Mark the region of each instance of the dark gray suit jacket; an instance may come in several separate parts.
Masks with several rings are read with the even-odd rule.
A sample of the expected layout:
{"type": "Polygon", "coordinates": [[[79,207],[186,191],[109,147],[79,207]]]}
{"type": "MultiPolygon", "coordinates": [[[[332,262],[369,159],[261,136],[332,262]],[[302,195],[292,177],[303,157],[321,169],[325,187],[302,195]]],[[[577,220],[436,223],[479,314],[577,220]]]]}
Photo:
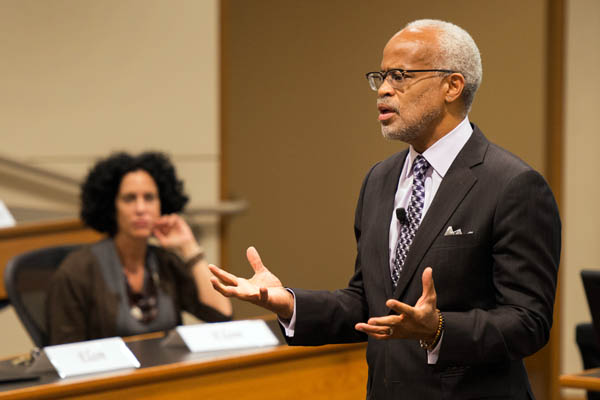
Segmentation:
{"type": "Polygon", "coordinates": [[[375,165],[364,180],[355,214],[355,230],[358,250],[354,274],[347,288],[333,292],[295,289],[297,317],[294,337],[287,340],[292,345],[311,345],[364,341],[367,337],[354,329],[355,323],[367,321],[369,317],[386,315],[391,312],[385,305],[386,299],[394,298],[413,306],[422,293],[421,275],[425,267],[432,266],[439,308],[445,316],[446,325],[437,364],[427,365],[427,353],[413,340],[393,340],[381,341],[368,338],[367,359],[369,371],[367,399],[533,399],[522,359],[536,352],[549,340],[561,245],[561,225],[556,203],[549,187],[541,175],[512,154],[487,141],[476,125],[474,132],[447,172],[420,226],[406,260],[397,288],[393,291],[389,263],[388,236],[396,189],[407,151],[401,152],[375,165]],[[447,226],[462,230],[463,235],[444,236],[447,226]]]}

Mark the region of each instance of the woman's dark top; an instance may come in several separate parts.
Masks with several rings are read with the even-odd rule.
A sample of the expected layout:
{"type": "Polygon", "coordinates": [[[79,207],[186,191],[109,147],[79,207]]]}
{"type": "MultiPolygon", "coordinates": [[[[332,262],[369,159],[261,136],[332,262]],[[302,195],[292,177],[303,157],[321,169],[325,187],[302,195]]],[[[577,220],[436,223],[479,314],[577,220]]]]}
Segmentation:
{"type": "Polygon", "coordinates": [[[197,289],[191,270],[192,265],[187,265],[175,254],[159,247],[148,246],[146,265],[146,284],[154,284],[157,288],[157,316],[145,324],[131,314],[128,287],[121,263],[112,239],[107,239],[91,245],[86,245],[68,255],[54,275],[49,288],[46,309],[48,325],[49,344],[57,344],[117,336],[128,336],[156,331],[171,329],[181,324],[181,311],[185,310],[205,321],[225,321],[231,319],[199,301],[197,289]]]}

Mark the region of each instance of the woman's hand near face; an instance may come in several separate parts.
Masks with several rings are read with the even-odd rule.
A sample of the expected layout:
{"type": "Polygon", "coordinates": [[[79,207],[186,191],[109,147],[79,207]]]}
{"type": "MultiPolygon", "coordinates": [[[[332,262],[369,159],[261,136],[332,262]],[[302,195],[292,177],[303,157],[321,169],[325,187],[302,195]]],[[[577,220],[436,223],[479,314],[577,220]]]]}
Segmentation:
{"type": "MultiPolygon", "coordinates": [[[[154,234],[162,246],[175,252],[186,262],[203,251],[197,242],[189,225],[179,215],[173,214],[161,216],[155,223],[153,231],[154,234]]],[[[210,279],[213,275],[208,268],[208,264],[204,258],[200,257],[191,268],[195,283],[198,289],[198,298],[200,302],[214,308],[222,314],[226,316],[232,316],[232,306],[230,300],[219,293],[212,285],[210,279]]]]}
{"type": "Polygon", "coordinates": [[[189,259],[198,253],[201,249],[196,240],[191,229],[182,217],[176,214],[168,214],[160,217],[154,222],[153,233],[158,240],[161,246],[177,253],[185,260],[189,259]]]}

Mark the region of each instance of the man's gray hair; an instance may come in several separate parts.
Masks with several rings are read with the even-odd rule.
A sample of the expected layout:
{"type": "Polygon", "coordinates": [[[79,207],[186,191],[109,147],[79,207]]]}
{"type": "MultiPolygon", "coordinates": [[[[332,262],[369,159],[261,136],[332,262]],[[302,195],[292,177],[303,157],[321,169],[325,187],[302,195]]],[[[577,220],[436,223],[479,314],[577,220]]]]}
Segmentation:
{"type": "Polygon", "coordinates": [[[462,93],[462,96],[467,114],[471,107],[475,94],[481,83],[482,77],[482,69],[481,56],[478,48],[475,42],[468,32],[456,25],[445,21],[430,19],[422,19],[408,23],[404,28],[433,28],[439,32],[438,39],[439,39],[440,53],[438,59],[433,62],[439,64],[431,67],[442,69],[448,69],[459,72],[465,77],[465,86],[462,93]]]}

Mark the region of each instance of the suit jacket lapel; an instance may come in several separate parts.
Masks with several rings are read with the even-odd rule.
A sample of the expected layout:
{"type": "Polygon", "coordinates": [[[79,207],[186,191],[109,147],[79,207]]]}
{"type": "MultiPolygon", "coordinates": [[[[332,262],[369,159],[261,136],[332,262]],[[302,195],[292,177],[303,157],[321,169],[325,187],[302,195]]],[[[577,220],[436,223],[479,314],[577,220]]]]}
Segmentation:
{"type": "Polygon", "coordinates": [[[384,281],[383,286],[386,292],[386,299],[391,298],[393,285],[391,278],[389,246],[390,220],[392,218],[395,198],[400,176],[408,151],[404,150],[398,154],[393,166],[385,176],[380,197],[383,200],[381,210],[376,213],[377,217],[376,225],[378,230],[377,237],[377,258],[376,265],[380,265],[380,276],[384,281]]]}
{"type": "Polygon", "coordinates": [[[477,180],[470,168],[482,162],[489,143],[478,128],[475,126],[471,137],[459,153],[446,174],[429,208],[418,229],[404,264],[403,270],[396,288],[393,293],[393,298],[401,298],[408,284],[412,279],[421,261],[433,242],[443,229],[452,214],[477,180]]]}

